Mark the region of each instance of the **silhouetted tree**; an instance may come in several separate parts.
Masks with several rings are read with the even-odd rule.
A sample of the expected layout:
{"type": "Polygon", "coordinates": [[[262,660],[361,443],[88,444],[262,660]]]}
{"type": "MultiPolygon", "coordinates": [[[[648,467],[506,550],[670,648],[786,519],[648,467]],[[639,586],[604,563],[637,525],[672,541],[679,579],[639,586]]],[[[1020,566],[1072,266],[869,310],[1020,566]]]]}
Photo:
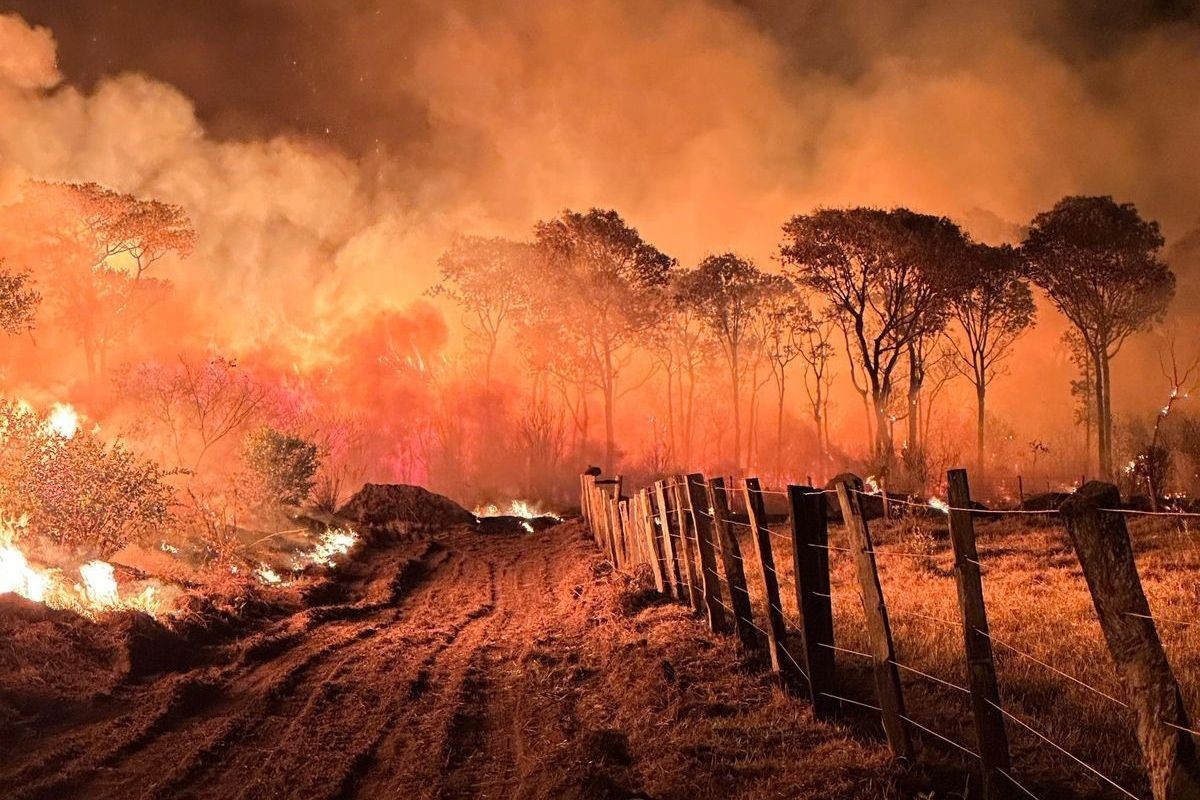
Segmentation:
{"type": "Polygon", "coordinates": [[[1034,219],[1021,250],[1032,278],[1046,290],[1051,300],[1078,331],[1093,367],[1096,397],[1099,464],[1101,474],[1107,481],[1113,478],[1111,386],[1111,361],[1131,334],[1148,329],[1163,316],[1175,289],[1175,276],[1158,255],[1164,243],[1157,222],[1144,220],[1132,203],[1117,204],[1111,197],[1072,196],[1061,199],[1052,210],[1038,214],[1034,219]]]}
{"type": "Polygon", "coordinates": [[[899,209],[888,211],[872,208],[822,209],[811,214],[795,216],[785,225],[780,254],[791,279],[820,293],[829,303],[845,333],[852,367],[861,367],[866,382],[862,389],[869,396],[875,419],[874,456],[885,461],[893,452],[889,409],[897,367],[918,342],[943,330],[952,295],[961,290],[960,277],[949,266],[958,257],[957,248],[963,241],[962,233],[952,221],[899,209]]]}
{"type": "Polygon", "coordinates": [[[776,473],[782,474],[782,459],[784,455],[784,413],[788,366],[802,355],[803,336],[815,324],[808,306],[791,281],[781,276],[767,275],[760,293],[752,326],[760,348],[768,363],[776,391],[776,473]]]}
{"type": "Polygon", "coordinates": [[[449,297],[465,311],[465,325],[469,333],[479,341],[483,350],[485,387],[490,387],[493,365],[501,333],[505,324],[525,307],[528,301],[527,287],[532,276],[527,268],[531,261],[531,248],[528,244],[495,237],[462,236],[456,239],[438,261],[442,281],[430,293],[449,297]]]}
{"type": "Polygon", "coordinates": [[[769,277],[758,269],[752,261],[732,253],[707,256],[686,278],[682,288],[684,302],[694,308],[710,332],[725,358],[729,374],[734,432],[733,464],[741,467],[742,420],[741,390],[744,378],[745,360],[754,337],[753,324],[756,308],[769,277]]]}
{"type": "Polygon", "coordinates": [[[620,389],[622,371],[632,363],[638,342],[656,322],[660,309],[657,295],[669,280],[674,260],[643,240],[639,233],[612,210],[593,209],[586,213],[565,211],[556,219],[537,223],[534,236],[544,261],[544,269],[534,290],[535,315],[548,324],[555,325],[569,345],[566,353],[586,364],[586,374],[603,396],[605,417],[605,470],[611,472],[616,461],[614,416],[618,397],[645,381],[620,389]]]}
{"type": "Polygon", "coordinates": [[[985,455],[985,409],[987,388],[999,372],[999,364],[1010,354],[1013,344],[1034,322],[1036,311],[1029,285],[1022,279],[1020,259],[1013,248],[1007,245],[996,247],[973,242],[962,265],[969,275],[971,287],[968,292],[954,298],[951,307],[951,314],[958,336],[949,337],[956,355],[954,364],[958,371],[970,381],[975,389],[977,405],[976,459],[980,480],[984,475],[985,455]]]}

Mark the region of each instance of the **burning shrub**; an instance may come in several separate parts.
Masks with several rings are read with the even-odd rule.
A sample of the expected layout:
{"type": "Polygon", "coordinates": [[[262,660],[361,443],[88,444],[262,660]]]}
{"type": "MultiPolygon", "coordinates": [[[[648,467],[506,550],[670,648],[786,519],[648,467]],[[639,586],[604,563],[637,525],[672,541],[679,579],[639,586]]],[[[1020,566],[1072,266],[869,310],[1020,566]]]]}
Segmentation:
{"type": "Polygon", "coordinates": [[[16,497],[15,510],[28,514],[30,530],[61,544],[69,544],[107,556],[133,541],[145,540],[166,519],[172,495],[157,464],[139,458],[118,442],[108,447],[91,433],[81,432],[69,439],[50,434],[38,449],[28,452],[18,482],[9,485],[16,497]]]}
{"type": "Polygon", "coordinates": [[[313,442],[300,436],[283,432],[264,425],[251,432],[246,438],[243,453],[243,460],[250,471],[253,491],[263,503],[298,505],[306,500],[311,494],[320,460],[318,446],[313,442]]]}
{"type": "Polygon", "coordinates": [[[73,546],[105,557],[130,542],[144,538],[166,519],[172,494],[158,465],[140,458],[118,442],[108,446],[92,433],[77,430],[77,421],[68,407],[61,407],[50,419],[43,419],[21,402],[0,402],[0,506],[7,514],[26,516],[30,532],[60,544],[73,546]],[[68,425],[62,409],[66,409],[74,422],[68,425]]]}

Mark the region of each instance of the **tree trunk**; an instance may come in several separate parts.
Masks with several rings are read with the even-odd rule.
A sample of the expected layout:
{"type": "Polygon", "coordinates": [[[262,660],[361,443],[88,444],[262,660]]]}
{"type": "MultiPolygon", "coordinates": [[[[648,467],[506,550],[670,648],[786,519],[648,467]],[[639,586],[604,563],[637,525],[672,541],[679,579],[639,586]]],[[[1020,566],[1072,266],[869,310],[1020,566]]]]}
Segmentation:
{"type": "Polygon", "coordinates": [[[981,382],[976,384],[977,396],[977,439],[976,446],[977,476],[976,481],[977,485],[981,485],[985,472],[985,400],[986,386],[981,382]]]}
{"type": "Polygon", "coordinates": [[[739,395],[739,379],[736,348],[730,350],[730,370],[734,425],[733,448],[733,465],[736,469],[740,469],[741,455],[741,421],[739,395]]]}
{"type": "Polygon", "coordinates": [[[1095,393],[1097,409],[1097,428],[1099,472],[1103,480],[1111,481],[1113,477],[1111,430],[1111,414],[1109,405],[1108,358],[1107,353],[1101,349],[1092,351],[1095,368],[1095,393]]]}

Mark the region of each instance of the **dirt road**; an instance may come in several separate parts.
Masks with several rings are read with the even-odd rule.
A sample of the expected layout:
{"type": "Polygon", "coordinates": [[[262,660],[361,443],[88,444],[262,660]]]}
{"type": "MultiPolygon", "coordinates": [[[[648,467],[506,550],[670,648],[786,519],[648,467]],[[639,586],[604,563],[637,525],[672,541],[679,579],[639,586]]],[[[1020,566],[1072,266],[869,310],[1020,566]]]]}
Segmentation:
{"type": "Polygon", "coordinates": [[[397,543],[376,547],[340,577],[338,603],[309,606],[236,641],[215,646],[188,669],[127,683],[96,703],[47,711],[3,744],[0,795],[9,798],[352,798],[895,797],[894,777],[878,744],[856,741],[847,731],[813,723],[803,704],[785,697],[762,672],[738,665],[731,641],[711,638],[685,609],[652,600],[625,578],[609,575],[573,522],[527,537],[487,537],[463,531],[423,543],[397,543]]]}

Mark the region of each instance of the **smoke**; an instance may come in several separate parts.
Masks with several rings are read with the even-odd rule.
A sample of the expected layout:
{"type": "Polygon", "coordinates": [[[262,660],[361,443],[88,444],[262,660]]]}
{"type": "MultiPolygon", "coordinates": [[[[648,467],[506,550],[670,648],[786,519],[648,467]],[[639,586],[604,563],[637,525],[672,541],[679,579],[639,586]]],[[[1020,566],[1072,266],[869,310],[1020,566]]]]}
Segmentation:
{"type": "MultiPolygon", "coordinates": [[[[710,251],[739,250],[769,264],[786,218],[824,204],[904,205],[957,218],[987,241],[1014,240],[1031,216],[1067,193],[1113,194],[1161,221],[1170,241],[1195,228],[1200,184],[1200,112],[1192,96],[1200,78],[1200,30],[1191,16],[1123,3],[1115,24],[1082,3],[1011,0],[984,5],[920,0],[883,4],[634,0],[413,2],[382,7],[273,0],[234,6],[263,29],[262,63],[237,63],[245,51],[234,36],[190,41],[145,35],[145,68],[193,82],[207,109],[203,121],[185,92],[139,71],[102,75],[89,85],[60,84],[52,33],[12,15],[0,18],[0,197],[12,196],[23,178],[88,181],[181,204],[193,216],[199,239],[195,256],[170,266],[169,278],[196,303],[194,335],[222,347],[280,347],[298,364],[318,363],[365,314],[406,307],[433,281],[435,259],[454,231],[525,236],[532,222],[566,207],[614,207],[660,248],[691,264],[710,251]],[[273,72],[294,50],[302,50],[302,73],[273,72]],[[212,95],[224,93],[242,103],[229,112],[213,110],[212,95]]],[[[1062,372],[1063,409],[1068,407],[1062,353],[1053,349],[1061,325],[1047,308],[1040,330],[1021,345],[1011,378],[997,384],[1000,412],[1012,413],[1043,370],[1062,372]]],[[[178,30],[197,10],[153,5],[166,30],[178,30]]],[[[146,24],[146,9],[131,1],[124,12],[146,24]]],[[[848,398],[840,413],[858,413],[848,398]]]]}

